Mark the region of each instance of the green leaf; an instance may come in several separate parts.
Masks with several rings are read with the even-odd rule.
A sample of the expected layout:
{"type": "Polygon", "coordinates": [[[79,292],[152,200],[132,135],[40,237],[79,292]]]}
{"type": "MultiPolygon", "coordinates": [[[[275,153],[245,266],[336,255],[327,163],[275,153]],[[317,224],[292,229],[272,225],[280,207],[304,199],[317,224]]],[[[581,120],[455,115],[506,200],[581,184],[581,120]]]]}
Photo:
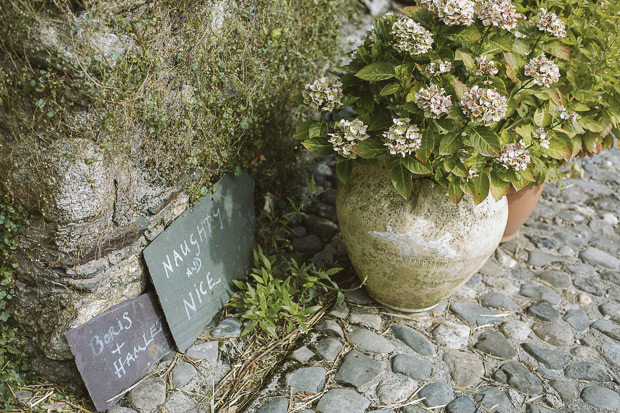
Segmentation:
{"type": "Polygon", "coordinates": [[[344,158],[337,158],[336,173],[341,182],[346,183],[350,178],[352,173],[353,165],[354,161],[350,159],[344,158]]]}
{"type": "Polygon", "coordinates": [[[529,140],[531,138],[533,131],[534,133],[535,128],[533,125],[529,124],[525,125],[523,125],[515,127],[515,132],[525,139],[525,140],[529,140]]]}
{"type": "Polygon", "coordinates": [[[433,24],[433,16],[424,7],[420,6],[411,6],[401,9],[402,13],[424,26],[429,27],[433,24]]]}
{"type": "Polygon", "coordinates": [[[391,95],[400,91],[401,87],[399,83],[391,83],[389,84],[388,84],[380,91],[380,95],[385,96],[391,95]]]}
{"type": "Polygon", "coordinates": [[[475,66],[475,62],[474,59],[471,54],[460,49],[455,52],[455,60],[461,60],[465,66],[468,70],[472,70],[475,66]]]}
{"type": "Polygon", "coordinates": [[[295,136],[295,138],[301,141],[305,140],[309,138],[309,129],[312,124],[316,122],[317,121],[309,120],[298,125],[295,136]]]}
{"type": "Polygon", "coordinates": [[[309,138],[311,138],[326,137],[328,132],[328,127],[327,123],[323,122],[318,122],[311,124],[309,128],[309,138]]]}
{"type": "Polygon", "coordinates": [[[551,43],[543,44],[541,47],[543,51],[561,60],[570,61],[570,51],[569,47],[563,45],[557,42],[553,42],[551,43]]]}
{"type": "Polygon", "coordinates": [[[434,133],[430,128],[426,128],[422,135],[421,142],[421,146],[416,152],[416,158],[423,163],[427,163],[430,155],[434,147],[434,133]]]}
{"type": "Polygon", "coordinates": [[[566,134],[562,133],[550,133],[549,148],[542,148],[543,153],[555,159],[561,160],[562,159],[568,159],[572,154],[572,141],[566,134]]]}
{"type": "Polygon", "coordinates": [[[513,82],[517,82],[519,80],[518,77],[520,71],[520,67],[519,62],[517,58],[513,53],[504,51],[504,55],[507,66],[506,70],[506,74],[513,82]]]}
{"type": "Polygon", "coordinates": [[[459,101],[460,101],[464,94],[468,89],[466,85],[456,78],[454,78],[454,86],[457,97],[459,101]]]}
{"type": "Polygon", "coordinates": [[[604,128],[602,124],[596,120],[591,117],[581,117],[579,121],[581,125],[583,128],[592,132],[595,132],[599,133],[603,132],[604,128]]]}
{"type": "Polygon", "coordinates": [[[411,191],[413,187],[412,176],[411,172],[401,163],[399,163],[391,169],[391,179],[394,187],[400,195],[408,199],[410,195],[411,191]]]}
{"type": "Polygon", "coordinates": [[[462,141],[461,143],[460,133],[456,132],[452,132],[444,135],[442,135],[439,148],[439,155],[450,155],[456,153],[461,147],[462,141]]]}
{"type": "Polygon", "coordinates": [[[461,201],[464,195],[464,193],[461,188],[459,182],[450,182],[448,185],[448,190],[449,198],[452,203],[457,204],[461,201]]]}
{"type": "Polygon", "coordinates": [[[503,196],[507,195],[510,188],[510,182],[507,182],[499,178],[498,173],[494,170],[490,170],[490,191],[494,199],[499,201],[503,196]]]}
{"type": "Polygon", "coordinates": [[[496,91],[502,95],[507,95],[507,89],[504,82],[499,78],[494,76],[489,76],[489,78],[488,78],[491,82],[491,88],[494,88],[498,90],[496,91]]]}
{"type": "Polygon", "coordinates": [[[376,62],[368,65],[361,69],[355,76],[361,79],[368,81],[379,81],[389,79],[395,77],[394,67],[392,64],[384,62],[376,62]]]}
{"type": "Polygon", "coordinates": [[[484,172],[480,172],[479,175],[474,177],[470,179],[473,185],[473,193],[471,194],[473,198],[475,203],[478,204],[484,201],[487,197],[489,193],[490,186],[489,185],[489,178],[484,172]]]}
{"type": "Polygon", "coordinates": [[[544,109],[540,107],[536,109],[534,116],[534,122],[537,126],[542,127],[549,125],[551,121],[551,117],[548,111],[544,109]]]}
{"type": "Polygon", "coordinates": [[[415,174],[432,174],[432,169],[429,165],[425,164],[410,156],[407,156],[401,160],[402,164],[411,172],[415,174]]]}
{"type": "Polygon", "coordinates": [[[303,104],[304,103],[304,99],[302,94],[301,93],[297,93],[291,97],[291,100],[299,104],[303,104]]]}
{"type": "Polygon", "coordinates": [[[481,39],[483,35],[476,27],[477,26],[473,26],[458,27],[446,36],[453,41],[460,42],[473,42],[477,41],[481,39]]]}
{"type": "Polygon", "coordinates": [[[324,138],[313,138],[302,142],[308,151],[317,156],[330,156],[333,152],[333,146],[324,138]]]}
{"type": "Polygon", "coordinates": [[[383,155],[387,152],[387,148],[385,146],[380,140],[374,139],[366,139],[358,144],[354,149],[354,152],[358,155],[363,158],[370,159],[378,158],[379,156],[383,155]]]}
{"type": "Polygon", "coordinates": [[[499,139],[495,132],[489,128],[485,127],[477,127],[473,129],[469,137],[472,145],[480,154],[487,156],[492,156],[497,155],[500,151],[500,146],[499,139]]]}
{"type": "Polygon", "coordinates": [[[528,42],[522,39],[515,39],[512,49],[514,53],[525,56],[530,50],[530,46],[528,42]]]}

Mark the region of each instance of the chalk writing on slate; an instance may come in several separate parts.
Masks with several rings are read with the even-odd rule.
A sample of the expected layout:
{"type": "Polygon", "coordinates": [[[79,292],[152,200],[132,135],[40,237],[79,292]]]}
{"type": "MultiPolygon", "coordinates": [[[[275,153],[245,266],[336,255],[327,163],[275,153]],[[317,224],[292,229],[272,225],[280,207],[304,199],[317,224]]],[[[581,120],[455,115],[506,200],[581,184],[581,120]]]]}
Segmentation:
{"type": "Polygon", "coordinates": [[[245,277],[251,270],[255,222],[253,200],[254,182],[248,174],[239,176],[225,175],[214,187],[214,193],[201,198],[198,204],[192,207],[177,219],[144,250],[144,256],[169,326],[179,351],[183,352],[187,350],[232,294],[232,280],[245,277]]]}
{"type": "Polygon", "coordinates": [[[67,332],[66,336],[80,372],[97,410],[102,411],[114,405],[122,396],[122,392],[140,380],[151,366],[169,352],[173,345],[173,341],[154,292],[150,292],[117,305],[106,312],[67,332]]]}

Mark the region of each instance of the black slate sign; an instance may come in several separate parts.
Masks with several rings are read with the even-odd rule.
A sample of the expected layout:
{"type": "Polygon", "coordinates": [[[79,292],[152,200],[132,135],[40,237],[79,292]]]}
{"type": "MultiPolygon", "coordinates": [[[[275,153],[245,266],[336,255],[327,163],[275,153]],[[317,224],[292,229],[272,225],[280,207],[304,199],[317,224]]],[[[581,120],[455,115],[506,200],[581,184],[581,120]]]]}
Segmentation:
{"type": "Polygon", "coordinates": [[[199,203],[188,210],[177,219],[144,250],[144,256],[169,326],[179,351],[183,352],[187,350],[232,294],[232,280],[245,277],[251,269],[255,222],[253,200],[254,182],[248,174],[238,176],[226,175],[214,186],[215,192],[200,199],[199,203]]]}
{"type": "Polygon", "coordinates": [[[97,410],[102,411],[112,407],[122,396],[124,391],[141,379],[150,367],[170,351],[173,345],[173,340],[165,322],[163,313],[159,307],[155,293],[151,292],[117,305],[86,323],[75,328],[65,334],[75,358],[76,363],[97,410]]]}

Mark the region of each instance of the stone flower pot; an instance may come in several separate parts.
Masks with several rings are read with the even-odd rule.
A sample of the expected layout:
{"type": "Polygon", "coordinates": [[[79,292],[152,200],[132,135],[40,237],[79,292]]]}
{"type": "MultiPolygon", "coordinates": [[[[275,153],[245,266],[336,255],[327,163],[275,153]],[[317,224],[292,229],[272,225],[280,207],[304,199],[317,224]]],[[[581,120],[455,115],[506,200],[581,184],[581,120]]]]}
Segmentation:
{"type": "Polygon", "coordinates": [[[508,214],[507,202],[505,198],[497,202],[490,196],[477,207],[468,196],[457,205],[452,204],[448,199],[447,189],[427,179],[414,179],[414,189],[411,199],[407,200],[397,193],[392,185],[389,173],[385,169],[356,166],[349,181],[338,188],[337,209],[340,228],[348,254],[359,278],[366,281],[366,288],[371,297],[381,304],[399,311],[410,312],[426,310],[452,294],[472,276],[486,261],[497,247],[504,231],[508,214]]]}
{"type": "Polygon", "coordinates": [[[511,185],[507,195],[508,207],[509,212],[506,227],[501,242],[506,242],[515,238],[519,230],[532,213],[540,198],[544,187],[544,183],[539,186],[525,187],[517,192],[511,185]]]}

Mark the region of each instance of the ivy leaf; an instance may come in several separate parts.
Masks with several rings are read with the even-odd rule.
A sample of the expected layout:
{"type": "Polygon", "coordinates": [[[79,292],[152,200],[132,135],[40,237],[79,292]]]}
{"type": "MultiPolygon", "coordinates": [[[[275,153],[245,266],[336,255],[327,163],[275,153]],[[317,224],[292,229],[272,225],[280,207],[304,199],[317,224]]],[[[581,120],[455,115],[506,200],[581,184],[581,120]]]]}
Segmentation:
{"type": "Polygon", "coordinates": [[[470,140],[473,147],[481,154],[487,156],[492,156],[498,154],[500,151],[500,145],[498,137],[494,131],[489,128],[485,127],[475,127],[470,135],[470,140]]]}
{"type": "Polygon", "coordinates": [[[394,67],[393,65],[385,62],[376,62],[368,65],[361,69],[355,76],[363,80],[370,81],[379,81],[389,79],[395,77],[394,67]]]}
{"type": "Polygon", "coordinates": [[[336,173],[341,182],[346,184],[349,179],[350,179],[352,172],[354,161],[350,159],[346,158],[337,158],[336,173]]]}
{"type": "Polygon", "coordinates": [[[459,182],[450,182],[448,186],[448,192],[450,201],[456,205],[457,204],[461,201],[464,195],[464,193],[461,188],[460,186],[461,186],[459,182]]]}
{"type": "Polygon", "coordinates": [[[382,142],[378,140],[374,139],[366,139],[358,144],[355,148],[354,152],[358,155],[363,158],[370,159],[374,159],[386,153],[386,148],[382,142]]]}
{"type": "Polygon", "coordinates": [[[421,142],[421,146],[416,152],[416,157],[419,161],[426,164],[434,147],[434,133],[431,128],[427,128],[424,132],[422,136],[421,142]]]}
{"type": "Polygon", "coordinates": [[[401,163],[399,163],[393,167],[391,171],[391,179],[394,187],[400,195],[408,199],[410,195],[411,191],[413,187],[412,176],[411,172],[401,163]]]}
{"type": "Polygon", "coordinates": [[[415,174],[432,174],[432,169],[429,165],[425,164],[410,156],[406,156],[406,157],[402,159],[402,165],[406,167],[409,171],[415,174]]]}
{"type": "Polygon", "coordinates": [[[401,90],[400,85],[399,83],[391,83],[382,88],[381,92],[380,90],[380,95],[385,96],[391,95],[400,91],[401,90]]]}
{"type": "Polygon", "coordinates": [[[557,42],[553,42],[551,43],[543,44],[541,47],[543,51],[561,60],[570,61],[570,50],[567,46],[563,46],[563,45],[557,42]]]}
{"type": "Polygon", "coordinates": [[[489,193],[490,187],[489,182],[489,178],[484,172],[480,172],[479,175],[474,177],[470,179],[473,185],[473,193],[471,194],[473,198],[475,203],[478,204],[484,201],[487,197],[489,193]]]}
{"type": "Polygon", "coordinates": [[[440,141],[439,152],[440,155],[450,155],[455,153],[459,150],[461,146],[461,142],[460,135],[457,131],[452,133],[449,133],[442,136],[440,141]]]}
{"type": "Polygon", "coordinates": [[[308,151],[317,156],[330,156],[333,152],[333,146],[324,138],[313,138],[302,142],[308,151]]]}
{"type": "Polygon", "coordinates": [[[494,199],[498,201],[509,192],[510,186],[510,182],[507,182],[499,178],[498,174],[495,170],[491,170],[490,175],[490,191],[494,199]]]}

